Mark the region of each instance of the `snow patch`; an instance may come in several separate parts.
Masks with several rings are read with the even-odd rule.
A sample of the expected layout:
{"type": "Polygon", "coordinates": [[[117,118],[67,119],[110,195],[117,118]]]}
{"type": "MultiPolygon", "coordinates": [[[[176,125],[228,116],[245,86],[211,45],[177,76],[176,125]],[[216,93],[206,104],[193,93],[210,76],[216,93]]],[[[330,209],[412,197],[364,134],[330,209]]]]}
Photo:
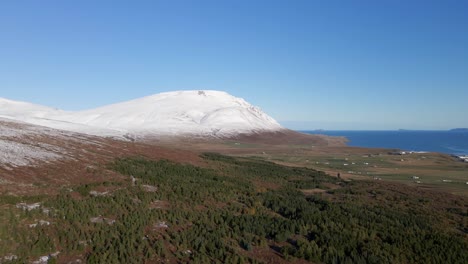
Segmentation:
{"type": "Polygon", "coordinates": [[[62,156],[53,152],[45,150],[39,147],[11,141],[8,141],[0,139],[0,166],[7,164],[11,166],[23,166],[32,165],[35,161],[54,160],[59,160],[62,156]]]}

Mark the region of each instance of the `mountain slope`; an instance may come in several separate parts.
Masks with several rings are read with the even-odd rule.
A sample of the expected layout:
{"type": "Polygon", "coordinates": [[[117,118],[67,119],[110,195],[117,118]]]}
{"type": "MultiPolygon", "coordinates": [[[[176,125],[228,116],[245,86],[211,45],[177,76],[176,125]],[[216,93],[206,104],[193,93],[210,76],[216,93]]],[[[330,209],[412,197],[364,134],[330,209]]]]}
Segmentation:
{"type": "Polygon", "coordinates": [[[131,142],[61,130],[0,118],[0,194],[8,192],[32,194],[37,191],[54,192],[61,186],[73,183],[86,183],[104,180],[115,175],[106,170],[106,164],[121,156],[142,156],[154,159],[166,159],[185,163],[198,164],[198,155],[186,150],[179,150],[166,148],[143,142],[131,142]]]}
{"type": "Polygon", "coordinates": [[[269,132],[278,131],[283,129],[276,121],[258,108],[241,99],[220,91],[178,91],[158,94],[142,98],[89,110],[76,112],[68,112],[41,106],[2,99],[0,106],[0,116],[26,122],[55,128],[104,136],[121,136],[127,134],[132,134],[136,136],[155,135],[197,135],[232,136],[241,133],[269,132]]]}
{"type": "Polygon", "coordinates": [[[118,131],[103,127],[94,127],[78,123],[74,123],[66,118],[74,114],[72,112],[68,112],[54,108],[25,102],[16,101],[0,98],[0,118],[23,122],[31,124],[63,130],[88,134],[92,135],[109,136],[118,138],[125,134],[121,131],[118,131]]]}
{"type": "Polygon", "coordinates": [[[25,102],[16,101],[10,100],[4,98],[0,98],[0,117],[4,117],[19,120],[25,120],[39,118],[44,118],[51,115],[57,114],[60,110],[48,107],[25,102]]]}

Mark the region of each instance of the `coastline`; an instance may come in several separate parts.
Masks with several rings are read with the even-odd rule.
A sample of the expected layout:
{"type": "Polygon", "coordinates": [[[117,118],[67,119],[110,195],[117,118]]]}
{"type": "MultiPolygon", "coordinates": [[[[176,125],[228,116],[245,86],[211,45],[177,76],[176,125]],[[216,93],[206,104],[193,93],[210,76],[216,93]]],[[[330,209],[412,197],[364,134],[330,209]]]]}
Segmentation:
{"type": "Polygon", "coordinates": [[[300,130],[300,132],[310,134],[345,137],[347,140],[347,146],[353,147],[376,148],[382,148],[400,150],[400,151],[417,153],[418,152],[433,152],[446,154],[459,157],[468,156],[468,132],[453,131],[447,130],[300,130]]]}

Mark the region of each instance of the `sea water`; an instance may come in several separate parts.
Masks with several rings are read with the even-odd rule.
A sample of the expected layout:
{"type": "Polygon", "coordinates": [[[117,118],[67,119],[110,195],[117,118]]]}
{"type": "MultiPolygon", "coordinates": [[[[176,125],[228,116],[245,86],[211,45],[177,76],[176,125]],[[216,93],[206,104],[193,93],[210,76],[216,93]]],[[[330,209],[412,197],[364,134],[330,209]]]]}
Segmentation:
{"type": "Polygon", "coordinates": [[[468,155],[468,131],[337,131],[318,130],[314,131],[300,131],[309,134],[320,134],[332,136],[342,136],[348,139],[347,145],[351,146],[377,148],[384,148],[397,149],[409,151],[417,151],[438,152],[457,155],[468,155]]]}

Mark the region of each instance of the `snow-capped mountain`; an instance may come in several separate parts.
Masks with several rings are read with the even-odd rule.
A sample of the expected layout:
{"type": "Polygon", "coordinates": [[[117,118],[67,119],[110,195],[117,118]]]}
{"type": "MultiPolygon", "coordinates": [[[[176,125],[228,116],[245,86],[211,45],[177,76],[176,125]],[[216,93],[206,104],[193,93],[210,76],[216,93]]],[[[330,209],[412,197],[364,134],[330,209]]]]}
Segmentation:
{"type": "Polygon", "coordinates": [[[276,121],[258,108],[241,99],[224,92],[223,91],[180,91],[163,93],[85,111],[69,112],[47,107],[22,102],[18,102],[0,98],[0,117],[11,119],[48,127],[102,136],[121,136],[130,134],[137,137],[151,135],[201,135],[230,136],[243,133],[268,132],[278,131],[284,129],[276,121]]]}

